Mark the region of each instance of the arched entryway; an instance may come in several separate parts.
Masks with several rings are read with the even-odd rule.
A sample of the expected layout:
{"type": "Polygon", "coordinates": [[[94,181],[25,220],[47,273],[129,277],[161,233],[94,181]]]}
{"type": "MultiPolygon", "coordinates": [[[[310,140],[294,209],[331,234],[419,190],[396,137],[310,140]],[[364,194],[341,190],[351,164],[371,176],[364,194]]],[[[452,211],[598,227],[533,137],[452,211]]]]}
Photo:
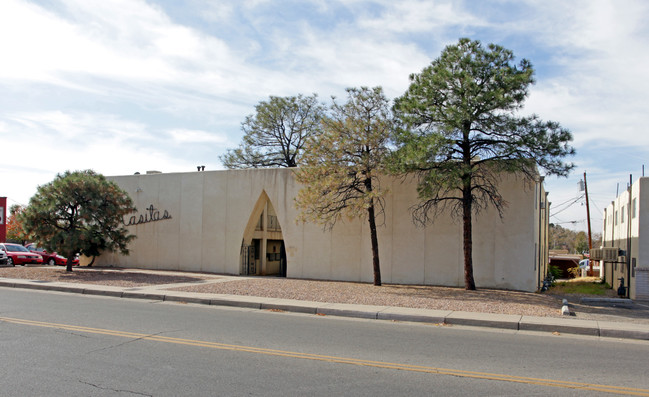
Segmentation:
{"type": "Polygon", "coordinates": [[[285,277],[287,264],[285,247],[281,228],[277,215],[265,191],[263,190],[252,211],[242,239],[240,275],[273,275],[285,277]]]}

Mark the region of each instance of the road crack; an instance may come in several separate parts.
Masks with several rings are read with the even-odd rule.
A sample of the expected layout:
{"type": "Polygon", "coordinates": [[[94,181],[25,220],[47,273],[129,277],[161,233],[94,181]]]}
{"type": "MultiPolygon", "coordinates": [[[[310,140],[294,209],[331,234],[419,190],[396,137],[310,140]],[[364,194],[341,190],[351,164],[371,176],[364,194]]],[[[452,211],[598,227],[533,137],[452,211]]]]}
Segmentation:
{"type": "Polygon", "coordinates": [[[63,334],[76,336],[86,338],[90,338],[90,336],[75,332],[60,330],[56,330],[57,333],[61,333],[63,334]]]}
{"type": "Polygon", "coordinates": [[[81,380],[80,378],[77,382],[102,390],[106,390],[118,393],[127,393],[135,395],[145,396],[149,397],[153,397],[153,395],[151,394],[142,393],[130,390],[116,389],[108,387],[103,387],[99,385],[81,380]]]}
{"type": "Polygon", "coordinates": [[[142,340],[148,339],[148,338],[161,335],[162,334],[166,331],[162,331],[157,333],[145,335],[140,337],[128,340],[122,343],[117,344],[90,351],[85,354],[90,354],[99,352],[112,349],[121,347],[128,344],[142,340]]]}

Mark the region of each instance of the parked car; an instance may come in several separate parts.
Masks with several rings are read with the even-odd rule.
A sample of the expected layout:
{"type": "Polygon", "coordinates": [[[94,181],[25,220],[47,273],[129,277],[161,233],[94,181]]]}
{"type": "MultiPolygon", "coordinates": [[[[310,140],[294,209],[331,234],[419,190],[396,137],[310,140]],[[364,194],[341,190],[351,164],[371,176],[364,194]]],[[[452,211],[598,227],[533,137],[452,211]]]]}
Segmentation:
{"type": "Polygon", "coordinates": [[[2,250],[0,250],[0,265],[7,265],[8,257],[6,253],[2,250]]]}
{"type": "Polygon", "coordinates": [[[4,251],[8,256],[7,260],[7,264],[13,266],[17,265],[36,264],[42,264],[43,260],[41,255],[34,253],[30,251],[25,247],[19,244],[5,243],[0,243],[0,250],[4,251]]]}
{"type": "MultiPolygon", "coordinates": [[[[56,265],[65,266],[67,263],[67,258],[57,254],[56,252],[50,253],[41,247],[40,247],[35,244],[31,243],[26,246],[27,249],[32,252],[41,255],[43,259],[43,263],[49,265],[56,265]]],[[[79,260],[77,255],[73,261],[73,266],[79,265],[79,260]]]]}

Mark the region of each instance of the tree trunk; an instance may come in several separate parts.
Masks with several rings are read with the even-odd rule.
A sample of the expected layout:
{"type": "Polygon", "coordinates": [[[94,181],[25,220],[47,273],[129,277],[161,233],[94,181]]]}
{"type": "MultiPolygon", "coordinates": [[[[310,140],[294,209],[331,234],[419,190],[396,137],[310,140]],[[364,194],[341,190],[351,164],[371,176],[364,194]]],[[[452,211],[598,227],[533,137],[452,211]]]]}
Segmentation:
{"type": "Polygon", "coordinates": [[[372,198],[372,201],[368,209],[368,213],[369,223],[371,238],[372,252],[373,262],[374,284],[376,286],[382,286],[381,279],[378,240],[376,227],[374,203],[372,198]]]}
{"type": "Polygon", "coordinates": [[[471,125],[470,121],[465,121],[463,127],[463,139],[461,145],[461,149],[463,156],[462,162],[466,172],[462,176],[462,196],[463,218],[463,241],[465,290],[476,290],[473,274],[472,251],[472,163],[472,155],[470,134],[471,132],[471,125]]]}
{"type": "MultiPolygon", "coordinates": [[[[379,256],[379,252],[377,232],[376,228],[375,215],[374,200],[372,197],[368,209],[368,217],[371,239],[372,252],[373,262],[374,284],[376,286],[382,286],[381,279],[379,256]]],[[[371,194],[372,190],[372,178],[367,178],[364,182],[366,192],[371,194]]]]}
{"type": "Polygon", "coordinates": [[[465,186],[463,190],[463,238],[464,260],[464,267],[465,289],[468,290],[476,290],[473,274],[472,255],[472,205],[470,183],[468,188],[465,186]]]}
{"type": "Polygon", "coordinates": [[[75,254],[71,254],[73,255],[67,257],[66,266],[66,270],[67,272],[71,272],[73,271],[72,269],[73,261],[76,255],[75,254]]]}

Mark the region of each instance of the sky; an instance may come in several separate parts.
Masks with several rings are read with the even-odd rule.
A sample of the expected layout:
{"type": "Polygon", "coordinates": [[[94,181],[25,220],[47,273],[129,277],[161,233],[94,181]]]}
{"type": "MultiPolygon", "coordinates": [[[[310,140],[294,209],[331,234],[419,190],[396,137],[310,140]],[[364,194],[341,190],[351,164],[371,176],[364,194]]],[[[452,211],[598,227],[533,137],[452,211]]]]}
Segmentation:
{"type": "Polygon", "coordinates": [[[551,222],[575,230],[586,230],[586,209],[579,183],[586,173],[593,233],[601,232],[603,210],[629,182],[641,176],[649,151],[649,106],[646,67],[649,62],[649,2],[628,0],[512,0],[462,1],[406,0],[274,0],[1,0],[0,11],[0,196],[8,196],[8,204],[27,204],[37,188],[67,170],[92,169],[105,175],[125,175],[152,170],[167,172],[193,172],[199,164],[207,170],[224,169],[218,157],[241,142],[241,123],[256,105],[270,96],[316,95],[327,104],[332,96],[345,97],[345,87],[382,86],[390,100],[402,95],[409,86],[409,74],[418,73],[440,55],[445,46],[454,44],[462,37],[498,44],[513,51],[517,62],[524,58],[534,65],[536,84],[531,87],[521,115],[536,113],[541,119],[556,121],[572,132],[575,169],[568,178],[546,177],[545,184],[551,203],[551,222]]]}

